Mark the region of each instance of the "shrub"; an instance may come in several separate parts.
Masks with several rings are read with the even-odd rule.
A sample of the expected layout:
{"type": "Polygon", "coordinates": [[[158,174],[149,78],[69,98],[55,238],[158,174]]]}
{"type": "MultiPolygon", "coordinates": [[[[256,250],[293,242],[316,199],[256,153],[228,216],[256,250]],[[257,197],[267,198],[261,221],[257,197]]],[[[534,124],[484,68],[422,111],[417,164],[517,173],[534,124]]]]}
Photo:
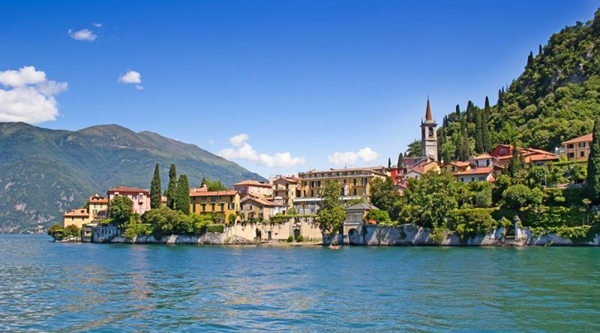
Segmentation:
{"type": "Polygon", "coordinates": [[[211,224],[206,227],[206,232],[215,233],[223,233],[224,231],[225,226],[222,224],[211,224]]]}
{"type": "Polygon", "coordinates": [[[299,235],[297,239],[297,242],[303,242],[304,241],[304,237],[301,235],[299,235]]]}
{"type": "Polygon", "coordinates": [[[290,243],[294,241],[294,237],[291,235],[287,238],[287,242],[290,243]]]}
{"type": "Polygon", "coordinates": [[[446,235],[446,230],[441,228],[434,228],[429,235],[429,239],[430,239],[435,243],[440,243],[445,239],[446,235]]]}

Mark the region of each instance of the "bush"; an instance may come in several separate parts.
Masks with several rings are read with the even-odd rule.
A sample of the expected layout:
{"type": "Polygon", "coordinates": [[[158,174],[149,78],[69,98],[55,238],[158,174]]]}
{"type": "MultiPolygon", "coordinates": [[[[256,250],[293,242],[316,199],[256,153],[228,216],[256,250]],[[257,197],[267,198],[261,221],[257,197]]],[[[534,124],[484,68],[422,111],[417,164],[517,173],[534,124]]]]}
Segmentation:
{"type": "Polygon", "coordinates": [[[301,235],[299,235],[297,239],[297,242],[303,242],[304,241],[304,237],[301,235]]]}
{"type": "Polygon", "coordinates": [[[439,244],[445,239],[446,235],[446,230],[441,228],[434,228],[431,232],[429,236],[429,240],[430,238],[434,243],[438,243],[439,244]]]}
{"type": "Polygon", "coordinates": [[[291,235],[287,238],[287,242],[290,243],[294,241],[294,237],[291,235]]]}
{"type": "Polygon", "coordinates": [[[478,234],[485,234],[493,230],[497,223],[494,219],[491,214],[495,209],[475,208],[472,209],[458,209],[454,210],[450,213],[448,226],[450,230],[454,230],[458,232],[463,240],[478,234]]]}
{"type": "Polygon", "coordinates": [[[211,224],[206,227],[206,232],[213,233],[222,233],[224,232],[225,226],[222,224],[211,224]]]}

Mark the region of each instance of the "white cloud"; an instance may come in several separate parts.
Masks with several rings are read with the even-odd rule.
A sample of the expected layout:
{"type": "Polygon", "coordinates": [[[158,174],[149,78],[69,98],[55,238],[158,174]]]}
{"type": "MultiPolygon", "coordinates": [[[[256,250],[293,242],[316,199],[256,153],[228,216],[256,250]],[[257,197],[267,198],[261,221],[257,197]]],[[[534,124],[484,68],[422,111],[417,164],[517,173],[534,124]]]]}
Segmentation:
{"type": "Polygon", "coordinates": [[[249,138],[248,134],[243,133],[234,136],[229,139],[229,141],[233,148],[225,148],[217,154],[227,159],[238,159],[255,162],[260,165],[268,167],[288,167],[305,164],[306,162],[303,157],[294,157],[288,152],[280,153],[278,152],[273,155],[270,155],[262,153],[258,153],[250,144],[246,142],[249,138]]]}
{"type": "Polygon", "coordinates": [[[354,166],[360,160],[367,162],[372,162],[380,155],[369,147],[361,148],[358,152],[351,151],[345,152],[335,152],[328,157],[329,162],[337,166],[354,166]]]}
{"type": "Polygon", "coordinates": [[[21,121],[29,123],[38,123],[46,121],[55,120],[58,115],[57,103],[54,96],[62,92],[67,90],[68,86],[67,82],[58,82],[46,79],[46,74],[42,71],[38,71],[32,66],[27,66],[17,70],[12,70],[0,71],[0,84],[9,89],[0,89],[0,121],[15,122],[21,121]]]}
{"type": "Polygon", "coordinates": [[[73,39],[80,41],[89,41],[91,42],[95,40],[98,36],[94,34],[94,32],[88,29],[83,29],[76,31],[69,29],[68,32],[69,36],[73,39]]]}
{"type": "Polygon", "coordinates": [[[92,23],[93,26],[99,28],[103,27],[102,26],[102,23],[92,23]]]}
{"type": "Polygon", "coordinates": [[[144,88],[141,84],[141,75],[138,71],[129,70],[124,74],[119,77],[118,82],[126,84],[135,84],[135,88],[138,90],[143,90],[144,88]]]}

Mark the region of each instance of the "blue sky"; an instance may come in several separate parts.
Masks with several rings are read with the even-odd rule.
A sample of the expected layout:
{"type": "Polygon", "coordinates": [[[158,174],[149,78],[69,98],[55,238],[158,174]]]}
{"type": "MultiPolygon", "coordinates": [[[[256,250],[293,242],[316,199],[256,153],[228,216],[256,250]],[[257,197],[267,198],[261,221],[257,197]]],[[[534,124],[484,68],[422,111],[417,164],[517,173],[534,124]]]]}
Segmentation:
{"type": "Polygon", "coordinates": [[[399,152],[420,135],[419,127],[429,95],[434,116],[439,121],[459,104],[464,108],[469,100],[481,106],[486,96],[495,104],[498,90],[522,73],[528,55],[565,26],[590,20],[600,4],[598,0],[528,1],[130,1],[0,1],[0,121],[22,120],[44,128],[76,130],[99,124],[119,124],[137,132],[147,130],[197,146],[223,156],[265,177],[307,170],[387,164],[388,158],[395,162],[399,152]]]}

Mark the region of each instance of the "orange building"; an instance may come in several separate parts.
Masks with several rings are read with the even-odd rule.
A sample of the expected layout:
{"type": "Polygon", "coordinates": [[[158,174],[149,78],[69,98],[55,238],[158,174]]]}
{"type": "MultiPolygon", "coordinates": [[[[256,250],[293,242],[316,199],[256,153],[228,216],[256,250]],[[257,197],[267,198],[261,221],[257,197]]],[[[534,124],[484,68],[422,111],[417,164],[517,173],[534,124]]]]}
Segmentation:
{"type": "Polygon", "coordinates": [[[565,154],[569,160],[587,160],[589,156],[591,149],[591,145],[593,137],[593,133],[589,133],[589,134],[576,138],[563,142],[562,145],[565,154]]]}

